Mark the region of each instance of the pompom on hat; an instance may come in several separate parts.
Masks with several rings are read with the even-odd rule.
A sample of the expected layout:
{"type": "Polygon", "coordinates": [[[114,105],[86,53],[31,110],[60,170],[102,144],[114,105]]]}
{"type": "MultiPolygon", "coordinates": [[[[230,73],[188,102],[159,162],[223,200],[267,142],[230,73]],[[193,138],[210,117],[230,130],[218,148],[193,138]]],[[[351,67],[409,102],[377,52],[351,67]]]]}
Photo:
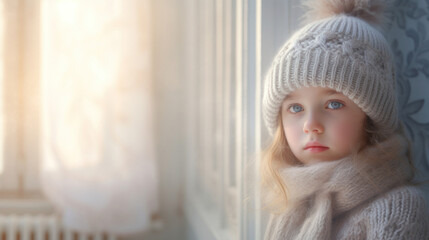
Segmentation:
{"type": "Polygon", "coordinates": [[[279,51],[272,64],[266,76],[263,100],[263,115],[265,123],[272,136],[276,130],[282,102],[288,94],[299,88],[306,87],[328,87],[347,96],[365,112],[374,123],[381,134],[388,136],[396,130],[398,125],[397,106],[395,92],[395,78],[393,57],[388,42],[379,30],[383,19],[384,2],[380,0],[311,0],[304,3],[311,8],[306,17],[311,16],[310,22],[294,34],[279,51]]]}

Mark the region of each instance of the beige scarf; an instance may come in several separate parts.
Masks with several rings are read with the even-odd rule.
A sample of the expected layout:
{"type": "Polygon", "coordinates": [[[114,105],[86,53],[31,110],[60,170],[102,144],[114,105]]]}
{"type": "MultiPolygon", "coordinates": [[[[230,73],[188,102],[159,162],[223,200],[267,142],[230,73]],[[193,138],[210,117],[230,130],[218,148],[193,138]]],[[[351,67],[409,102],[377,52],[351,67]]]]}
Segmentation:
{"type": "Polygon", "coordinates": [[[287,167],[281,173],[286,185],[288,197],[288,203],[286,211],[279,215],[272,215],[264,239],[274,240],[281,239],[330,239],[332,221],[335,217],[364,203],[379,194],[385,192],[409,179],[411,175],[411,170],[406,158],[406,139],[399,134],[375,147],[367,147],[355,156],[351,156],[337,161],[320,163],[308,166],[287,167]]]}

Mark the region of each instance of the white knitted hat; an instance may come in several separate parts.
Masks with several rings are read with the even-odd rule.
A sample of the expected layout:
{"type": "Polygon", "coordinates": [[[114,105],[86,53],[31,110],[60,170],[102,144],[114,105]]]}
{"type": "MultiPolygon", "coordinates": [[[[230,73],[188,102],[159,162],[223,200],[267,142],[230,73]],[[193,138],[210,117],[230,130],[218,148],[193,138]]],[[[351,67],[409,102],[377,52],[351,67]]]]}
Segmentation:
{"type": "Polygon", "coordinates": [[[398,121],[395,92],[395,79],[393,58],[387,41],[374,24],[377,16],[381,14],[380,1],[372,0],[316,0],[311,4],[316,7],[310,15],[319,15],[322,19],[311,22],[294,34],[281,49],[275,58],[266,76],[263,103],[263,113],[265,122],[271,135],[273,135],[278,125],[278,117],[283,100],[291,92],[302,87],[326,87],[331,88],[345,95],[360,107],[373,121],[376,127],[384,134],[390,134],[397,128],[398,121]]]}

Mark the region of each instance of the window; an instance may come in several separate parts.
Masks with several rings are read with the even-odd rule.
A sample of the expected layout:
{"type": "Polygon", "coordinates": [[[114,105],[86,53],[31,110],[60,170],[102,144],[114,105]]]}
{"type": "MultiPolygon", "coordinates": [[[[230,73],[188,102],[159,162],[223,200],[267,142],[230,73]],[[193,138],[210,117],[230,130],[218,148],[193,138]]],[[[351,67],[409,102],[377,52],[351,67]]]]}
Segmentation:
{"type": "MultiPolygon", "coordinates": [[[[0,56],[3,56],[3,48],[4,28],[4,21],[3,19],[0,23],[0,56]]],[[[4,72],[3,68],[4,64],[4,60],[0,57],[0,85],[4,84],[3,83],[3,72],[4,72]]],[[[4,168],[4,163],[5,159],[4,158],[4,154],[0,155],[0,177],[3,172],[4,168]]],[[[4,121],[2,116],[0,120],[0,136],[4,136],[4,121]]],[[[2,96],[4,94],[0,95],[0,110],[3,117],[4,115],[3,100],[2,96]]],[[[4,3],[0,2],[0,17],[2,18],[4,17],[3,4],[4,3]]],[[[4,152],[3,144],[5,139],[1,138],[0,137],[0,152],[4,152]]]]}
{"type": "Polygon", "coordinates": [[[187,219],[191,222],[191,235],[196,239],[262,239],[267,217],[262,213],[259,192],[255,186],[258,181],[258,155],[267,133],[263,126],[261,115],[261,105],[263,76],[278,49],[284,42],[291,29],[295,28],[298,14],[291,6],[298,1],[279,1],[241,0],[231,1],[225,0],[209,1],[187,0],[186,41],[186,59],[188,79],[188,130],[189,134],[188,147],[186,206],[187,219]]]}
{"type": "Polygon", "coordinates": [[[1,58],[0,70],[2,113],[0,132],[4,129],[2,136],[2,171],[0,175],[0,214],[4,214],[6,203],[12,202],[16,210],[6,209],[14,213],[22,212],[29,213],[26,206],[30,206],[31,213],[44,213],[53,204],[60,210],[68,225],[76,229],[90,228],[98,230],[131,232],[150,227],[151,215],[157,208],[157,181],[152,130],[150,87],[152,79],[150,72],[150,32],[151,18],[149,1],[123,1],[119,0],[91,2],[70,0],[46,1],[18,1],[0,1],[3,6],[0,12],[0,31],[2,35],[0,48],[1,58]],[[102,214],[121,215],[121,219],[114,218],[117,222],[90,221],[90,217],[100,217],[102,214]],[[89,211],[76,217],[79,207],[89,211]],[[107,212],[100,208],[100,199],[110,204],[103,204],[107,212]],[[96,224],[98,228],[91,226],[88,222],[96,224]],[[99,215],[88,210],[99,211],[99,215]],[[45,195],[41,194],[42,185],[45,195]],[[128,198],[122,198],[125,192],[128,198]]]}

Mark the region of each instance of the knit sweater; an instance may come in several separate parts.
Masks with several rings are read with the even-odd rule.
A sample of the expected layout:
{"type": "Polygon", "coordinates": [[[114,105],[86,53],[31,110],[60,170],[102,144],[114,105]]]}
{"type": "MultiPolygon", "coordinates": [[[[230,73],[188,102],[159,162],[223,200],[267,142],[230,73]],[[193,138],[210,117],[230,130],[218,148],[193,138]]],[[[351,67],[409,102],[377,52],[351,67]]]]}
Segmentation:
{"type": "Polygon", "coordinates": [[[285,183],[288,196],[287,208],[282,214],[272,214],[265,235],[265,240],[322,239],[411,239],[416,240],[425,239],[429,240],[429,226],[428,213],[422,193],[416,188],[406,184],[412,174],[406,160],[406,151],[404,147],[406,141],[401,135],[396,135],[376,147],[369,147],[355,156],[332,162],[323,163],[307,166],[288,167],[280,173],[285,183]]]}
{"type": "Polygon", "coordinates": [[[412,240],[429,239],[429,227],[427,219],[428,213],[425,208],[425,202],[420,191],[415,187],[403,186],[394,189],[361,206],[354,210],[333,219],[331,239],[387,239],[397,239],[412,240]]]}

